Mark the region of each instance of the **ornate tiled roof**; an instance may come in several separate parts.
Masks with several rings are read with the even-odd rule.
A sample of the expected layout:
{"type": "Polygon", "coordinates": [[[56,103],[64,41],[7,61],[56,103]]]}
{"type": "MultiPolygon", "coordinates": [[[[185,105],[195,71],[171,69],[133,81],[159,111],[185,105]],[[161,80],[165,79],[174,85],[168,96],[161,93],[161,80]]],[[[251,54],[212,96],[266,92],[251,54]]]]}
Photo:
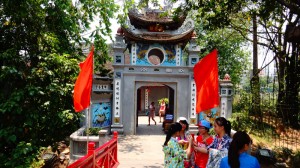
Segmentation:
{"type": "Polygon", "coordinates": [[[121,31],[124,37],[129,41],[149,42],[168,43],[185,43],[190,40],[193,34],[194,30],[194,23],[192,20],[188,19],[182,24],[182,26],[176,30],[170,31],[172,30],[160,32],[151,32],[144,29],[137,29],[132,25],[129,22],[127,27],[122,27],[122,31],[121,31]]]}
{"type": "Polygon", "coordinates": [[[147,29],[149,26],[157,24],[161,25],[165,30],[174,30],[178,28],[182,25],[186,18],[186,15],[179,16],[176,20],[172,17],[167,16],[163,16],[163,11],[152,9],[154,10],[148,10],[143,13],[145,14],[140,13],[137,9],[131,9],[128,14],[130,21],[131,24],[137,28],[143,28],[147,29]]]}

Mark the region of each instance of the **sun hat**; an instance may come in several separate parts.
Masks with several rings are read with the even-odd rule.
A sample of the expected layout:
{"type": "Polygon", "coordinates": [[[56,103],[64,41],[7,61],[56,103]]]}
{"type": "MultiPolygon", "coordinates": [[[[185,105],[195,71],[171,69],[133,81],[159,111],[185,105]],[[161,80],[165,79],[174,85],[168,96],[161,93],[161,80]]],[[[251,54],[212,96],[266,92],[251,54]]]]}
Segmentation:
{"type": "Polygon", "coordinates": [[[211,123],[206,120],[202,120],[196,125],[199,126],[205,127],[209,129],[211,128],[211,123]]]}
{"type": "Polygon", "coordinates": [[[188,120],[184,117],[179,117],[177,120],[177,122],[181,121],[185,121],[189,124],[188,120]]]}

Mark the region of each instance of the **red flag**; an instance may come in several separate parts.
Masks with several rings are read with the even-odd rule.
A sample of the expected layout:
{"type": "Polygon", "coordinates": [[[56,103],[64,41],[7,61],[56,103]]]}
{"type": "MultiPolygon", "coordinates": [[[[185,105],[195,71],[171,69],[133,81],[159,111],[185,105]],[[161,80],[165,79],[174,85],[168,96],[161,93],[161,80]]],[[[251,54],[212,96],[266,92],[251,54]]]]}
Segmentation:
{"type": "Polygon", "coordinates": [[[93,46],[88,56],[84,62],[82,62],[79,64],[80,68],[80,72],[75,84],[74,89],[74,96],[73,94],[74,100],[74,107],[76,112],[79,112],[89,107],[90,105],[90,101],[92,85],[93,71],[93,62],[94,48],[93,46]]]}
{"type": "Polygon", "coordinates": [[[215,49],[198,62],[194,67],[194,77],[196,85],[196,112],[197,114],[203,111],[211,109],[219,105],[219,95],[218,88],[219,90],[218,77],[218,73],[217,54],[217,50],[215,49]]]}

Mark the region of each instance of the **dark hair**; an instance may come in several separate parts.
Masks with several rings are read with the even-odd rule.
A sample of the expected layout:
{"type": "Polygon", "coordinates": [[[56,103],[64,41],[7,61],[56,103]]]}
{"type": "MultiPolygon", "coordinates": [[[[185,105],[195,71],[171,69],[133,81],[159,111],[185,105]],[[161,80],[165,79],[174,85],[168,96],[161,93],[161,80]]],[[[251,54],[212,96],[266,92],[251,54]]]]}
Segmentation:
{"type": "Polygon", "coordinates": [[[190,129],[189,128],[189,125],[187,121],[185,120],[181,120],[178,122],[180,122],[186,125],[186,130],[190,129]]]}
{"type": "Polygon", "coordinates": [[[169,128],[168,130],[164,144],[166,146],[168,142],[172,136],[173,135],[177,132],[181,130],[182,128],[181,124],[177,122],[173,123],[172,123],[169,128]]]}
{"type": "Polygon", "coordinates": [[[215,119],[216,124],[219,126],[224,126],[225,133],[229,136],[230,136],[231,132],[231,124],[228,120],[223,117],[219,117],[215,119]]]}
{"type": "Polygon", "coordinates": [[[228,162],[231,168],[239,168],[240,166],[239,157],[239,153],[241,149],[243,149],[246,144],[250,144],[251,140],[251,139],[248,134],[244,131],[238,131],[234,134],[232,142],[230,144],[228,154],[228,162]]]}
{"type": "MultiPolygon", "coordinates": [[[[204,127],[207,132],[209,133],[210,129],[206,127],[204,127]]],[[[210,128],[212,125],[213,124],[210,124],[210,128]]]]}

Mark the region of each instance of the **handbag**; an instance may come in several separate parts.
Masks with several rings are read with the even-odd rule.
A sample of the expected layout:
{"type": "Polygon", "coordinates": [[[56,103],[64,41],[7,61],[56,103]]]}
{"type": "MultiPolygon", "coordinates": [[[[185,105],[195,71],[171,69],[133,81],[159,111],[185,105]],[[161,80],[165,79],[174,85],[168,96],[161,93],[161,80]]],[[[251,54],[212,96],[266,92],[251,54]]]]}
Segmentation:
{"type": "Polygon", "coordinates": [[[146,115],[149,116],[149,110],[146,110],[146,115]]]}

